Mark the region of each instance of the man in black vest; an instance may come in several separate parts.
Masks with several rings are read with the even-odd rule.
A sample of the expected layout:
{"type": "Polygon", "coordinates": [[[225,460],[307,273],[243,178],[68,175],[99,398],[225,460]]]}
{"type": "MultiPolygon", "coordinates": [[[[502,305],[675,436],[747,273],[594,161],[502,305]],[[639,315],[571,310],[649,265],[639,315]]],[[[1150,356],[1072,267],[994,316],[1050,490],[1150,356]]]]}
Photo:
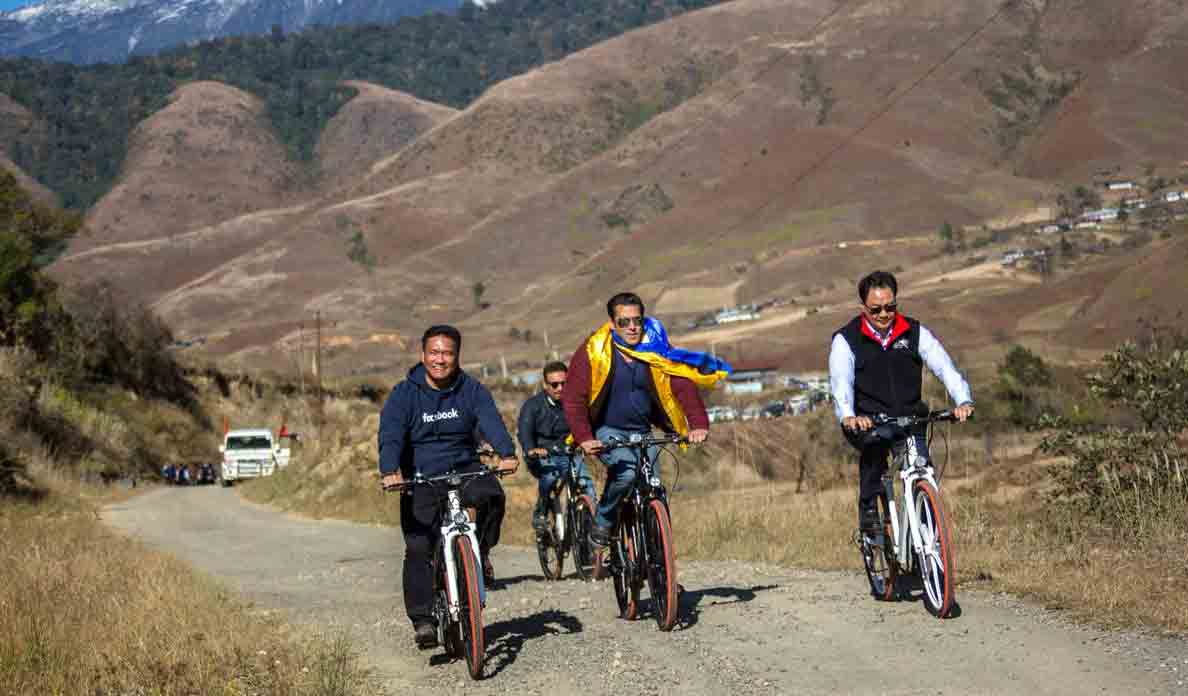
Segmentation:
{"type": "MultiPolygon", "coordinates": [[[[873,427],[871,415],[884,414],[891,416],[924,415],[928,408],[922,398],[922,367],[926,365],[942,382],[957,407],[953,412],[959,421],[964,421],[975,411],[969,386],[941,344],[930,331],[916,320],[899,314],[896,299],[898,287],[895,277],[887,272],[875,271],[862,279],[858,285],[861,313],[833,335],[829,361],[830,379],[836,414],[847,440],[860,452],[859,524],[863,530],[876,530],[878,524],[877,501],[882,476],[886,469],[889,445],[863,435],[873,427]]],[[[928,453],[923,432],[916,435],[918,452],[928,453]]]]}

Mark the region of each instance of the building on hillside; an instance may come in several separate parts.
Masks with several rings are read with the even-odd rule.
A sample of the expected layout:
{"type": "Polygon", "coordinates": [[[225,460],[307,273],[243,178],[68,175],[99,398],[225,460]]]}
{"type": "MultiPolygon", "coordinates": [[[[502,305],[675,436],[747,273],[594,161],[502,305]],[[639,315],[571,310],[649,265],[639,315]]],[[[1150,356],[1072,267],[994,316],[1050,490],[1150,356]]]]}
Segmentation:
{"type": "Polygon", "coordinates": [[[1180,191],[1171,191],[1164,194],[1164,198],[1165,202],[1178,202],[1182,199],[1182,195],[1180,191]]]}
{"type": "Polygon", "coordinates": [[[724,309],[717,313],[714,318],[717,324],[722,324],[759,319],[760,316],[758,312],[745,307],[724,309]]]}
{"type": "Polygon", "coordinates": [[[1073,227],[1076,229],[1100,229],[1100,223],[1096,221],[1092,220],[1086,220],[1075,223],[1077,224],[1073,227]]]}
{"type": "Polygon", "coordinates": [[[1121,200],[1121,206],[1126,209],[1144,209],[1147,207],[1147,203],[1142,197],[1129,197],[1121,200]]]}
{"type": "Polygon", "coordinates": [[[758,393],[777,384],[778,368],[774,361],[766,360],[753,360],[751,361],[740,361],[733,364],[733,372],[727,377],[726,392],[731,394],[742,393],[758,393]]]}
{"type": "Polygon", "coordinates": [[[1106,208],[1086,211],[1081,215],[1081,219],[1100,222],[1105,222],[1117,220],[1119,213],[1119,208],[1106,208]]]}
{"type": "Polygon", "coordinates": [[[1133,190],[1135,186],[1134,182],[1125,180],[1117,181],[1106,182],[1106,189],[1113,191],[1126,191],[1133,190]]]}
{"type": "Polygon", "coordinates": [[[1038,232],[1042,234],[1054,234],[1060,232],[1062,228],[1059,224],[1053,223],[1049,223],[1039,227],[1038,232]]]}

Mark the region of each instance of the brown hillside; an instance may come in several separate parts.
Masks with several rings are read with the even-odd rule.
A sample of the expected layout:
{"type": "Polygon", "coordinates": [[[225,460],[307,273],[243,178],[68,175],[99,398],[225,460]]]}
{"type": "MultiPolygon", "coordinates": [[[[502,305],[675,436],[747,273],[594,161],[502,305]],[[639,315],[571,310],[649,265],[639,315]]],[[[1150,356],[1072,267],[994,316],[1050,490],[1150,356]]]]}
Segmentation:
{"type": "Polygon", "coordinates": [[[267,122],[262,101],[240,90],[215,82],[197,82],[180,87],[172,96],[169,105],[137,126],[130,138],[129,152],[120,181],[90,212],[87,219],[88,234],[70,249],[75,252],[111,244],[169,237],[258,210],[282,206],[294,196],[296,171],[267,122]]]}
{"type": "MultiPolygon", "coordinates": [[[[96,256],[188,332],[225,336],[211,350],[275,360],[278,339],[291,342],[293,319],[319,309],[338,322],[343,368],[393,360],[390,346],[366,338],[389,330],[413,336],[429,321],[459,321],[471,336],[471,359],[509,351],[539,359],[541,350],[508,340],[510,327],[545,332],[565,352],[601,318],[601,304],[614,289],[638,287],[652,305],[688,313],[776,295],[799,300],[762,327],[688,336],[688,341],[737,343],[750,331],[761,349],[812,365],[823,335],[852,308],[852,282],[870,267],[901,268],[922,308],[970,350],[1017,335],[1056,335],[1074,316],[1050,310],[1086,295],[1076,280],[1043,284],[966,258],[940,257],[935,232],[945,220],[975,236],[989,221],[1029,216],[1104,166],[1170,165],[1188,157],[1182,141],[1188,86],[1178,67],[1188,61],[1188,11],[1171,0],[1118,7],[1102,0],[999,3],[988,0],[869,0],[838,5],[821,1],[737,0],[640,30],[497,85],[467,109],[432,126],[403,148],[395,134],[372,139],[365,100],[339,123],[346,137],[328,131],[322,156],[329,162],[367,159],[382,141],[398,148],[330,196],[284,212],[247,216],[192,233],[187,253],[203,258],[200,270],[168,244],[109,248],[96,256]],[[979,323],[979,307],[1005,297],[1027,310],[979,323]],[[471,289],[481,280],[491,308],[477,312],[471,289]],[[137,272],[154,264],[170,271],[154,275],[137,272]]],[[[1105,288],[1125,262],[1117,261],[1094,280],[1105,288]]]]}
{"type": "Polygon", "coordinates": [[[427,130],[458,113],[455,109],[420,100],[410,95],[365,82],[353,81],[344,83],[358,92],[329,122],[320,137],[316,152],[323,177],[331,185],[342,184],[352,177],[364,173],[375,162],[397,151],[427,130]]]}

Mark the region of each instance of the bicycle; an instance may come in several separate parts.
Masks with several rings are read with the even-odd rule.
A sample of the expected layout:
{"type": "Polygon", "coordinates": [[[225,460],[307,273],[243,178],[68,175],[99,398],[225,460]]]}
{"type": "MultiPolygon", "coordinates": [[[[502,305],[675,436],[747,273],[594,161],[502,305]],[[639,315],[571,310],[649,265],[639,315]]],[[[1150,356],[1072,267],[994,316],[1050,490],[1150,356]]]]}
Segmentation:
{"type": "Polygon", "coordinates": [[[578,473],[580,449],[559,444],[550,449],[550,454],[567,456],[569,464],[564,475],[555,483],[544,503],[549,529],[537,533],[536,544],[543,574],[548,581],[562,578],[565,556],[572,551],[576,576],[583,580],[591,579],[597,572],[597,557],[593,546],[589,539],[589,532],[593,525],[595,502],[586,492],[578,473]]]}
{"type": "Polygon", "coordinates": [[[874,436],[892,443],[892,465],[883,476],[883,489],[878,496],[879,526],[874,532],[858,529],[856,536],[873,597],[883,601],[896,599],[896,583],[900,575],[917,575],[923,586],[922,598],[928,611],[938,618],[948,618],[954,606],[954,560],[950,529],[939,486],[931,460],[918,451],[916,438],[910,435],[910,428],[957,420],[952,411],[932,411],[926,416],[890,417],[882,414],[873,416],[874,436]],[[895,487],[895,477],[901,481],[901,486],[895,487]]]}
{"type": "Polygon", "coordinates": [[[676,562],[666,490],[653,468],[653,463],[648,453],[649,448],[684,443],[684,439],[674,435],[656,437],[633,434],[629,440],[613,439],[604,443],[603,451],[624,448],[637,450],[637,473],[633,483],[619,507],[615,529],[611,536],[609,567],[621,618],[632,621],[638,617],[640,592],[646,579],[653,604],[653,615],[661,631],[671,631],[676,623],[679,606],[676,562]]]}
{"type": "Polygon", "coordinates": [[[432,561],[435,600],[433,610],[439,632],[439,644],[443,645],[448,658],[465,658],[470,677],[477,680],[481,677],[485,655],[484,630],[482,612],[487,597],[479,561],[481,555],[477,535],[473,509],[463,509],[460,494],[466,482],[488,475],[498,475],[498,469],[485,466],[473,472],[454,472],[428,477],[418,474],[411,480],[389,487],[384,490],[404,490],[418,486],[440,486],[446,488],[446,501],[441,515],[440,540],[432,561]]]}

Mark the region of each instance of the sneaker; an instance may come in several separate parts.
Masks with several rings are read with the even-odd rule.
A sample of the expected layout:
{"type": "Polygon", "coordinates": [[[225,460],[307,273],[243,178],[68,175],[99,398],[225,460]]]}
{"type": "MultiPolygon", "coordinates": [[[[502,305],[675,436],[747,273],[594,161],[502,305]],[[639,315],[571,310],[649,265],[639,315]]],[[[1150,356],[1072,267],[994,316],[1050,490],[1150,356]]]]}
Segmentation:
{"type": "Polygon", "coordinates": [[[876,504],[860,504],[859,513],[859,522],[861,530],[870,533],[876,533],[882,531],[882,521],[877,508],[876,504]]]}
{"type": "Polygon", "coordinates": [[[427,621],[415,624],[414,630],[415,634],[415,642],[417,647],[422,650],[434,648],[438,645],[438,634],[437,627],[432,623],[427,621]]]}
{"type": "Polygon", "coordinates": [[[482,570],[484,585],[487,589],[493,589],[496,579],[493,567],[489,554],[484,554],[482,557],[482,570]]]}
{"type": "Polygon", "coordinates": [[[542,534],[548,532],[549,526],[549,520],[543,508],[537,507],[534,511],[532,521],[532,526],[535,531],[542,534]]]}
{"type": "Polygon", "coordinates": [[[589,540],[595,547],[602,548],[610,547],[611,527],[603,527],[595,524],[591,526],[589,534],[589,540]]]}

